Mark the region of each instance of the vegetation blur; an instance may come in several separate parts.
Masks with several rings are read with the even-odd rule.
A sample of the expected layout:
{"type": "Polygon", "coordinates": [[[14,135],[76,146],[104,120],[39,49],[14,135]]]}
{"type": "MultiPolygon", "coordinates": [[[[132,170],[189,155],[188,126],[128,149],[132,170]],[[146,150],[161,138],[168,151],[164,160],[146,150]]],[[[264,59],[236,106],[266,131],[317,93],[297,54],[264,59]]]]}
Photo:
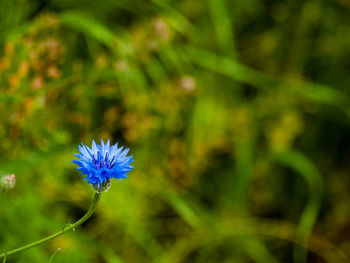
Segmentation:
{"type": "Polygon", "coordinates": [[[94,193],[71,162],[81,141],[90,146],[92,140],[108,139],[130,148],[135,168],[123,182],[114,181],[109,191],[104,193],[93,217],[79,228],[41,246],[8,257],[6,262],[109,262],[248,262],[266,263],[289,262],[349,262],[350,248],[350,149],[350,77],[349,73],[350,43],[349,1],[291,0],[282,1],[232,0],[150,0],[58,1],[0,0],[0,175],[16,174],[16,186],[11,189],[3,189],[0,195],[0,253],[34,241],[60,230],[66,223],[73,223],[86,212],[94,193]]]}

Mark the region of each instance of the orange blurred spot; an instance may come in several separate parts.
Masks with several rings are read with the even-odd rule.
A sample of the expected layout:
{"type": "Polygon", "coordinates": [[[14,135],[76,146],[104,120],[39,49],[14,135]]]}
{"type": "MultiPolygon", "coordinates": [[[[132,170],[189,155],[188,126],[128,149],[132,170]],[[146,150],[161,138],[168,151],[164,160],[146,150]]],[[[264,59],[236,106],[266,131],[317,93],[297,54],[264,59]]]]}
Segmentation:
{"type": "Polygon", "coordinates": [[[29,65],[28,61],[22,61],[19,67],[18,72],[19,77],[25,77],[28,73],[29,69],[29,65]]]}
{"type": "Polygon", "coordinates": [[[23,104],[24,112],[25,114],[29,114],[31,111],[33,107],[33,99],[29,98],[25,98],[27,99],[24,99],[23,104]]]}
{"type": "Polygon", "coordinates": [[[31,84],[33,89],[36,90],[42,88],[44,84],[44,80],[43,80],[42,76],[36,76],[33,80],[31,84]]]}
{"type": "Polygon", "coordinates": [[[9,42],[8,41],[5,45],[4,50],[6,55],[10,55],[12,54],[14,50],[14,46],[13,43],[9,42]]]}
{"type": "Polygon", "coordinates": [[[11,75],[9,79],[10,87],[12,89],[14,89],[18,87],[20,80],[18,75],[11,75]]]}
{"type": "Polygon", "coordinates": [[[57,79],[59,78],[61,74],[59,70],[56,66],[51,66],[47,71],[48,78],[49,77],[53,79],[57,79]]]}

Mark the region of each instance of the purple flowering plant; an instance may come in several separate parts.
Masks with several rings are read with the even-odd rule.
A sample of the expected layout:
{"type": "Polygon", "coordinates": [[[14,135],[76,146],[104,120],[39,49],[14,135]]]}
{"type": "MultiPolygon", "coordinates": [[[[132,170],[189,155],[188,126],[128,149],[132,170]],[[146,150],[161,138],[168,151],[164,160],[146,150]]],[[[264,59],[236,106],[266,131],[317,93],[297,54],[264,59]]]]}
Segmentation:
{"type": "Polygon", "coordinates": [[[129,164],[133,161],[133,156],[127,156],[130,149],[122,147],[118,147],[118,143],[111,146],[109,138],[106,144],[101,139],[101,144],[97,145],[93,139],[92,143],[92,147],[90,148],[82,143],[79,147],[79,153],[74,155],[80,160],[75,160],[72,162],[80,166],[76,169],[86,176],[84,180],[87,180],[87,183],[92,185],[96,191],[102,192],[109,189],[111,179],[118,179],[127,178],[127,173],[134,167],[129,164]]]}
{"type": "Polygon", "coordinates": [[[91,148],[90,148],[82,143],[78,148],[79,153],[74,155],[80,160],[73,160],[72,162],[78,165],[77,169],[83,174],[86,175],[85,179],[87,183],[92,185],[96,192],[93,200],[88,210],[84,216],[74,223],[65,225],[62,230],[45,238],[39,240],[15,249],[9,250],[0,254],[0,258],[4,258],[3,262],[6,261],[7,256],[26,250],[39,245],[59,236],[68,231],[74,229],[88,219],[94,212],[101,197],[102,193],[107,191],[111,184],[111,179],[118,179],[127,178],[127,173],[134,167],[129,164],[133,161],[133,155],[127,156],[130,149],[122,147],[118,147],[118,142],[110,147],[110,140],[105,143],[101,139],[101,144],[97,145],[93,139],[91,148]]]}

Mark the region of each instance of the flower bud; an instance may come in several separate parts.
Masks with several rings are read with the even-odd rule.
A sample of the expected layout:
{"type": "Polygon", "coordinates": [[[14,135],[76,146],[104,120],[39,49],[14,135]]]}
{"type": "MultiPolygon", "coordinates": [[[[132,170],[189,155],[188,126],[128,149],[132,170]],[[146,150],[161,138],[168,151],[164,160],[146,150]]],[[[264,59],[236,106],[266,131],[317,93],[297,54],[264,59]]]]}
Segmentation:
{"type": "Polygon", "coordinates": [[[1,188],[6,189],[10,189],[14,188],[16,180],[15,175],[13,174],[8,174],[10,175],[6,175],[1,178],[1,188]]]}

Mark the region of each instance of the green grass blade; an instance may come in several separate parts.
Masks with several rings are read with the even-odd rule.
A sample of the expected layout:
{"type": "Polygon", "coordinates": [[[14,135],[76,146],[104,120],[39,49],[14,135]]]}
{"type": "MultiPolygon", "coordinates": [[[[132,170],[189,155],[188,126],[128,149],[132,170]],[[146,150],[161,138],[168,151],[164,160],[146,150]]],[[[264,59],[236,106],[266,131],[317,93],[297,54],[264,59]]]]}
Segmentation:
{"type": "Polygon", "coordinates": [[[52,263],[53,261],[53,260],[58,253],[59,252],[61,251],[61,248],[58,248],[51,257],[49,261],[49,263],[52,263]]]}
{"type": "MultiPolygon", "coordinates": [[[[289,152],[278,154],[274,156],[276,160],[282,164],[287,166],[298,172],[305,179],[309,186],[309,196],[308,200],[299,220],[299,224],[296,235],[296,238],[306,245],[309,236],[316,221],[320,208],[322,200],[323,190],[323,181],[321,176],[318,170],[310,160],[303,154],[299,152],[295,151],[289,151],[289,152]]],[[[306,260],[306,256],[307,250],[296,247],[294,253],[294,257],[297,258],[296,262],[303,262],[306,260]]]]}

